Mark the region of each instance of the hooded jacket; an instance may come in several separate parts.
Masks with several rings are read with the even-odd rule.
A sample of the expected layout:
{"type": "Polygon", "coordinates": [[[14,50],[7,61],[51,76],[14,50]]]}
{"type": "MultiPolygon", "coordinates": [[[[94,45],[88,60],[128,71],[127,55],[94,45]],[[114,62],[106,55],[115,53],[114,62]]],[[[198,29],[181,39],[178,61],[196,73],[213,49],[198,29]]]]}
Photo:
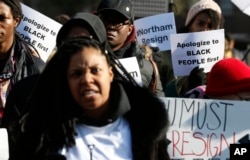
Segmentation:
{"type": "Polygon", "coordinates": [[[62,26],[58,33],[56,41],[57,46],[58,48],[65,38],[66,39],[69,32],[73,26],[82,26],[82,27],[87,29],[93,37],[96,40],[102,43],[104,43],[106,40],[106,30],[102,22],[99,17],[93,14],[85,12],[78,12],[68,21],[62,26]]]}

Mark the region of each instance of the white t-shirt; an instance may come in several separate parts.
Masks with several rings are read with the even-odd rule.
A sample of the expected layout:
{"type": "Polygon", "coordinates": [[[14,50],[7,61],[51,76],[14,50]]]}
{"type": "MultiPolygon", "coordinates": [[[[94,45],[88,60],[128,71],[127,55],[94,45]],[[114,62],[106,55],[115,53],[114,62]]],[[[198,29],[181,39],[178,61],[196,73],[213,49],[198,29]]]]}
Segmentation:
{"type": "Polygon", "coordinates": [[[78,135],[75,137],[76,145],[68,149],[64,148],[59,153],[63,155],[69,160],[132,160],[132,156],[131,137],[130,128],[128,122],[123,118],[119,118],[115,121],[105,126],[99,127],[90,126],[83,124],[77,125],[76,130],[78,135]]]}

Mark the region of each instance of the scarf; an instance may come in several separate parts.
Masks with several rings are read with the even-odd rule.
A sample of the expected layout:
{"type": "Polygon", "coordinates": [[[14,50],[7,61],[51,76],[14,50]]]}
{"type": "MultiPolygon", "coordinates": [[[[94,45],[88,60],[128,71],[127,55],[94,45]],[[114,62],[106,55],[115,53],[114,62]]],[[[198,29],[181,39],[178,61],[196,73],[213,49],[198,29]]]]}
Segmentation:
{"type": "Polygon", "coordinates": [[[12,47],[11,52],[9,58],[8,58],[3,70],[1,74],[0,75],[0,119],[2,118],[3,114],[3,112],[5,105],[8,94],[12,86],[11,79],[15,71],[14,67],[15,61],[13,57],[14,55],[14,47],[12,47]]]}

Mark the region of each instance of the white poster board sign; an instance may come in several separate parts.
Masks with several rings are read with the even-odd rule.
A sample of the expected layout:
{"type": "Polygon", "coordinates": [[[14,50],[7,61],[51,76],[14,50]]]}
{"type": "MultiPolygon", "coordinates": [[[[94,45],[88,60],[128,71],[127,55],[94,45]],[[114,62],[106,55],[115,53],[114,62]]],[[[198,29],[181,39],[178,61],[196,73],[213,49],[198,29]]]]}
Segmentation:
{"type": "Polygon", "coordinates": [[[124,67],[128,72],[141,87],[142,85],[142,80],[140,71],[137,59],[136,57],[128,57],[130,58],[125,58],[119,59],[119,61],[124,67]]]}
{"type": "Polygon", "coordinates": [[[4,128],[0,128],[0,160],[8,160],[9,158],[9,148],[8,137],[7,130],[4,128]]]}
{"type": "Polygon", "coordinates": [[[136,33],[137,40],[140,45],[156,45],[158,46],[160,51],[169,50],[170,50],[170,39],[169,35],[174,33],[175,35],[176,31],[176,27],[175,23],[174,14],[172,12],[168,13],[160,14],[143,18],[138,19],[134,21],[134,22],[136,33]]]}
{"type": "Polygon", "coordinates": [[[248,122],[250,121],[250,102],[244,101],[215,100],[211,99],[196,99],[174,98],[162,98],[166,105],[170,119],[170,123],[171,125],[167,133],[167,137],[171,142],[169,145],[168,152],[172,159],[191,160],[197,159],[202,160],[211,160],[212,158],[220,160],[228,160],[230,155],[230,144],[238,144],[250,135],[250,130],[248,122]]]}
{"type": "Polygon", "coordinates": [[[17,28],[16,29],[23,39],[33,45],[39,53],[41,57],[45,62],[56,45],[56,37],[58,32],[62,25],[54,20],[29,7],[21,3],[23,14],[21,22],[17,28]]]}
{"type": "Polygon", "coordinates": [[[184,76],[189,75],[192,69],[196,67],[203,68],[205,73],[210,72],[213,65],[224,57],[224,50],[225,44],[224,39],[224,29],[220,29],[218,30],[208,31],[188,33],[178,34],[170,34],[172,60],[174,75],[177,76],[184,76]]]}

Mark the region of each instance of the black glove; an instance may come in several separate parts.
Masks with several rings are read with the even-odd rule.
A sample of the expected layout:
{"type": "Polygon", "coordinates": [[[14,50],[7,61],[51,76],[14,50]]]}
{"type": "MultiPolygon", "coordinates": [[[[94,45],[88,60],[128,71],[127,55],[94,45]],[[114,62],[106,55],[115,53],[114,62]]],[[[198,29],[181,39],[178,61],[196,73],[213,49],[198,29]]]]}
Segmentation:
{"type": "Polygon", "coordinates": [[[193,69],[190,73],[188,77],[188,82],[187,91],[201,85],[205,85],[206,83],[206,73],[205,75],[204,70],[203,68],[199,68],[198,66],[194,68],[193,69]]]}

